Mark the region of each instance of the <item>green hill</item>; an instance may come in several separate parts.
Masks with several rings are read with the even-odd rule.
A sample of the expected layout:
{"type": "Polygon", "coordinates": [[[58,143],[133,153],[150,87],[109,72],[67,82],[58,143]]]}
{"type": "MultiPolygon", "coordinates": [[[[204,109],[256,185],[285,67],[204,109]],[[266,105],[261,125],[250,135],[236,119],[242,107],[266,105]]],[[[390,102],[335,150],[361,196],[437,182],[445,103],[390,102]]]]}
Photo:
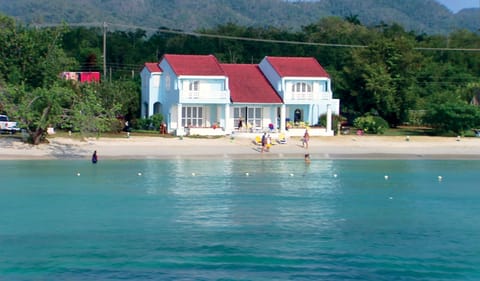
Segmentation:
{"type": "Polygon", "coordinates": [[[112,23],[138,27],[143,29],[163,27],[190,31],[205,28],[211,28],[221,24],[230,23],[245,26],[272,26],[289,30],[297,30],[306,25],[316,22],[319,18],[327,16],[338,16],[343,17],[354,16],[359,19],[362,24],[373,26],[383,24],[398,23],[410,31],[432,34],[441,33],[447,33],[455,29],[466,29],[477,32],[480,22],[479,9],[464,10],[454,14],[434,0],[413,0],[403,1],[381,0],[321,0],[317,1],[255,0],[121,0],[79,0],[75,1],[53,0],[2,0],[0,4],[0,12],[28,24],[48,24],[64,22],[71,24],[99,24],[105,21],[112,23]]]}

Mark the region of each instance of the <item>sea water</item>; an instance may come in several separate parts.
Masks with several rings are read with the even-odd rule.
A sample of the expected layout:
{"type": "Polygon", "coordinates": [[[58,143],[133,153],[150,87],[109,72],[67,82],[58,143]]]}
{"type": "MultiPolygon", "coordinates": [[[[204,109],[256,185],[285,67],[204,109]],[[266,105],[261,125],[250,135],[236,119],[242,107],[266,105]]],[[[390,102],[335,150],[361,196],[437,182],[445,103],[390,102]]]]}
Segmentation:
{"type": "Polygon", "coordinates": [[[180,160],[104,160],[95,165],[85,161],[0,161],[0,280],[413,280],[480,280],[480,161],[370,160],[313,160],[308,166],[301,160],[180,160]]]}

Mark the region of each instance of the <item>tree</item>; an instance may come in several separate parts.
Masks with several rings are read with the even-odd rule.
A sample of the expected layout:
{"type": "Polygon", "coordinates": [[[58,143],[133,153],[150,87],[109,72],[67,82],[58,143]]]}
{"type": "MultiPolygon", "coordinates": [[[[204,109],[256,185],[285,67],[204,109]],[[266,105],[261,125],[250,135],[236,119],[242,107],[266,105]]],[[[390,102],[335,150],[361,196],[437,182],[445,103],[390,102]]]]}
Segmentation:
{"type": "Polygon", "coordinates": [[[72,130],[80,132],[82,136],[86,136],[93,134],[98,136],[102,133],[110,131],[114,128],[119,126],[117,119],[117,115],[121,106],[119,103],[114,102],[110,104],[103,102],[101,98],[102,94],[99,90],[101,86],[97,84],[83,84],[76,88],[76,93],[72,101],[72,105],[65,116],[64,123],[70,124],[72,130]]]}
{"type": "Polygon", "coordinates": [[[103,83],[95,85],[95,90],[97,94],[99,102],[106,108],[114,108],[116,114],[124,116],[126,115],[134,117],[140,115],[140,84],[138,81],[125,79],[123,80],[118,80],[113,82],[105,81],[103,83]]]}
{"type": "Polygon", "coordinates": [[[415,75],[416,71],[422,64],[422,58],[417,52],[413,50],[413,42],[408,37],[402,37],[391,39],[380,37],[365,48],[353,50],[352,59],[344,68],[345,79],[347,82],[345,86],[350,90],[351,94],[347,101],[351,103],[351,109],[359,115],[371,112],[376,112],[383,118],[388,121],[391,126],[395,126],[407,120],[408,110],[414,107],[418,94],[415,84],[415,75]]]}
{"type": "Polygon", "coordinates": [[[458,135],[464,135],[466,131],[470,130],[479,126],[480,124],[480,109],[476,106],[471,105],[464,103],[459,103],[447,102],[449,103],[438,104],[434,104],[424,117],[424,122],[428,124],[439,133],[450,133],[452,132],[458,135]]]}
{"type": "Polygon", "coordinates": [[[14,118],[20,122],[21,126],[25,129],[29,136],[28,141],[36,146],[45,139],[47,128],[61,122],[61,118],[64,106],[69,104],[74,92],[71,89],[55,84],[49,88],[36,88],[32,90],[28,90],[25,86],[13,86],[8,88],[0,95],[2,104],[4,105],[6,111],[14,118]]]}
{"type": "Polygon", "coordinates": [[[1,72],[5,73],[4,78],[6,84],[0,96],[0,103],[8,114],[21,122],[29,135],[29,141],[34,144],[39,144],[44,138],[48,126],[58,123],[63,107],[68,104],[72,93],[70,89],[61,85],[59,75],[62,71],[75,63],[75,61],[67,57],[61,47],[61,38],[65,28],[31,29],[18,25],[13,20],[0,16],[0,24],[2,28],[0,32],[0,54],[2,58],[0,65],[1,72]]]}
{"type": "Polygon", "coordinates": [[[61,72],[75,64],[75,61],[67,57],[61,47],[61,38],[65,29],[64,27],[39,29],[30,29],[16,24],[11,20],[4,18],[0,18],[0,24],[4,26],[0,34],[0,55],[2,59],[0,65],[0,72],[4,74],[4,77],[7,83],[17,85],[24,84],[27,90],[50,85],[56,80],[61,72]]]}

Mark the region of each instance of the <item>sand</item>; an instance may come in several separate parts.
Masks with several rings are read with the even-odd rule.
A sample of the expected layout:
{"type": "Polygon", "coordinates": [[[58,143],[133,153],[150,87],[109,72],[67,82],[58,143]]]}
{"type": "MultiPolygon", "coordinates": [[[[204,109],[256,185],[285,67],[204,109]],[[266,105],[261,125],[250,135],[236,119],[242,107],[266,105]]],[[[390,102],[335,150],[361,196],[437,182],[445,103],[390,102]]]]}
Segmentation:
{"type": "Polygon", "coordinates": [[[286,144],[274,144],[268,152],[261,153],[260,146],[253,144],[254,136],[230,138],[226,137],[213,139],[191,138],[187,137],[179,138],[135,136],[133,133],[129,138],[89,138],[81,141],[70,137],[52,137],[48,138],[49,143],[33,146],[7,136],[0,136],[0,160],[16,160],[23,159],[27,160],[62,159],[89,159],[96,149],[100,159],[144,159],[220,159],[224,158],[237,159],[303,159],[305,153],[309,153],[312,159],[480,159],[480,138],[462,138],[413,136],[407,141],[406,137],[379,136],[354,136],[312,137],[308,149],[302,147],[300,138],[289,138],[286,144]]]}

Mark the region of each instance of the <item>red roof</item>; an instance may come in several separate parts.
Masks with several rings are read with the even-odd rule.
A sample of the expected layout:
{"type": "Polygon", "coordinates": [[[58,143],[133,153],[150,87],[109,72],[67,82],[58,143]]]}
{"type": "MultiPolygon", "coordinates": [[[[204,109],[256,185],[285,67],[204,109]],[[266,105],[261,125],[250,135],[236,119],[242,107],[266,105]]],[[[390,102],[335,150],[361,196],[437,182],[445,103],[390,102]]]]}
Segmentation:
{"type": "Polygon", "coordinates": [[[328,73],[327,73],[314,57],[271,57],[267,56],[266,59],[278,74],[282,77],[329,77],[328,73]]]}
{"type": "Polygon", "coordinates": [[[259,68],[258,65],[250,64],[221,64],[221,66],[227,75],[229,80],[229,85],[231,100],[234,103],[276,103],[281,104],[282,100],[272,87],[259,68]]]}
{"type": "Polygon", "coordinates": [[[225,74],[217,60],[213,55],[179,55],[165,54],[164,58],[170,65],[177,76],[183,75],[206,76],[225,76],[225,74]]]}
{"type": "Polygon", "coordinates": [[[151,72],[162,72],[161,68],[159,67],[159,63],[155,63],[149,62],[151,63],[145,63],[144,67],[148,69],[151,72]]]}

